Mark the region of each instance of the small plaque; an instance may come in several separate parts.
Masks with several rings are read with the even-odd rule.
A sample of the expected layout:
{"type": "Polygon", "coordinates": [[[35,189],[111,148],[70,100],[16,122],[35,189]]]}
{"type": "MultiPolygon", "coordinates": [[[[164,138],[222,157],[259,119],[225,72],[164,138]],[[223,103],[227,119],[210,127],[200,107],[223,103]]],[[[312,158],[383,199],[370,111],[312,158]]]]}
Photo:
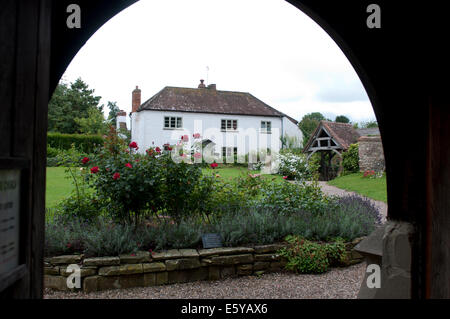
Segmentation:
{"type": "Polygon", "coordinates": [[[19,206],[20,200],[20,170],[0,170],[0,276],[16,268],[19,264],[19,216],[20,210],[19,206]]]}
{"type": "Polygon", "coordinates": [[[208,248],[214,248],[223,247],[222,243],[222,239],[219,233],[209,233],[207,234],[203,234],[202,237],[203,248],[207,249],[208,248]]]}

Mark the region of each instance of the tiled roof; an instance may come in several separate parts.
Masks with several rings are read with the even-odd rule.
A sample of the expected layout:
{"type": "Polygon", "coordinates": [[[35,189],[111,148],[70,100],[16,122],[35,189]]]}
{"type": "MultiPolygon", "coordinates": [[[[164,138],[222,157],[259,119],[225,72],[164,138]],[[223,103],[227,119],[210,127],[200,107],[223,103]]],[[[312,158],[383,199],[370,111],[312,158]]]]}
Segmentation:
{"type": "MultiPolygon", "coordinates": [[[[193,88],[171,87],[166,87],[138,107],[138,111],[149,110],[174,111],[186,112],[207,113],[242,115],[287,117],[284,113],[280,112],[261,101],[249,93],[228,91],[222,91],[210,88],[193,88]]],[[[288,117],[292,121],[297,121],[288,117]]]]}
{"type": "Polygon", "coordinates": [[[320,121],[320,122],[316,129],[310,138],[303,151],[307,151],[314,140],[321,127],[325,128],[325,129],[336,142],[339,143],[343,150],[347,150],[350,144],[356,143],[360,136],[357,131],[353,128],[352,124],[324,121],[320,121]]]}

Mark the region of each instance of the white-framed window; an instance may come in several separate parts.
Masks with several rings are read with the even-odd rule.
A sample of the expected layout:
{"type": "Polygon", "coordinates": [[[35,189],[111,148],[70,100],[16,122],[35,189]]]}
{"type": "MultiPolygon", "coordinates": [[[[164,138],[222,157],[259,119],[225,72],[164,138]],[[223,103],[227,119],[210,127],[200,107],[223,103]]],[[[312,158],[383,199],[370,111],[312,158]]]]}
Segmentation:
{"type": "Polygon", "coordinates": [[[237,131],[238,126],[237,120],[229,119],[222,119],[221,122],[221,130],[224,131],[237,131]]]}
{"type": "Polygon", "coordinates": [[[167,129],[172,129],[181,128],[183,127],[182,122],[182,117],[175,117],[168,116],[164,117],[164,128],[167,129]]]}
{"type": "Polygon", "coordinates": [[[222,147],[222,156],[225,157],[237,156],[237,147],[222,147]]]}
{"type": "Polygon", "coordinates": [[[271,133],[271,121],[261,121],[261,132],[264,133],[271,133]]]}

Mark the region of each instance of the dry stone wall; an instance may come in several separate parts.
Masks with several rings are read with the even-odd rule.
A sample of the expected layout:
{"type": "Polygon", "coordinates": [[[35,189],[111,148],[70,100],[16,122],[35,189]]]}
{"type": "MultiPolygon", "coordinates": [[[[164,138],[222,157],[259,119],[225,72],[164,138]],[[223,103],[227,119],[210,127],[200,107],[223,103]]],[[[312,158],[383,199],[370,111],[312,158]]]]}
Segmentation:
{"type": "MultiPolygon", "coordinates": [[[[82,255],[74,255],[58,256],[45,259],[44,278],[44,287],[63,291],[70,290],[67,285],[67,279],[72,273],[67,271],[67,267],[72,264],[76,264],[80,267],[81,285],[80,289],[87,292],[115,289],[152,286],[206,280],[218,280],[230,277],[254,275],[261,275],[268,272],[277,272],[282,270],[287,263],[276,252],[284,247],[284,243],[251,247],[220,248],[206,249],[176,249],[153,253],[141,252],[131,255],[122,255],[114,257],[104,257],[86,258],[82,255]]],[[[348,258],[342,265],[348,265],[360,262],[364,258],[352,249],[361,239],[346,244],[348,258]]]]}
{"type": "Polygon", "coordinates": [[[373,170],[377,172],[384,171],[385,169],[385,165],[383,149],[381,138],[381,136],[363,136],[358,139],[359,149],[359,164],[360,172],[363,172],[373,170]]]}

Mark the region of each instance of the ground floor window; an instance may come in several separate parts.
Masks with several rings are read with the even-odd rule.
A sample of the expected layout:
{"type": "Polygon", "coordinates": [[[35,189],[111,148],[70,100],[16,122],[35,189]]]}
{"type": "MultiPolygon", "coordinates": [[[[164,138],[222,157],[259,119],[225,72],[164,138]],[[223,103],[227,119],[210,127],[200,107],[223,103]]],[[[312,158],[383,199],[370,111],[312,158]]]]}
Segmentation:
{"type": "Polygon", "coordinates": [[[222,147],[222,155],[223,157],[228,156],[226,157],[232,156],[236,156],[237,154],[237,147],[222,147]]]}
{"type": "Polygon", "coordinates": [[[175,128],[182,128],[182,117],[164,117],[164,128],[170,128],[168,129],[175,128]]]}

